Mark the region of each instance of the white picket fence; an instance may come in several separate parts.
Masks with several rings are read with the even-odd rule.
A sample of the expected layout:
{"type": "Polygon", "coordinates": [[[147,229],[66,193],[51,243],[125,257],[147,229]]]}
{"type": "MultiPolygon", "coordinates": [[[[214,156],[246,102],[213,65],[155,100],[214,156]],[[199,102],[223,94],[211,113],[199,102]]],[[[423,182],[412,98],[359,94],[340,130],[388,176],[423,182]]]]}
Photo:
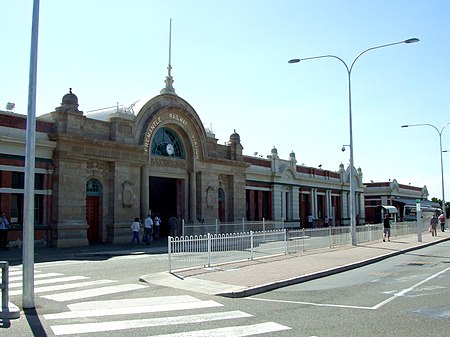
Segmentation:
{"type": "MultiPolygon", "coordinates": [[[[298,229],[290,230],[284,229],[221,234],[211,234],[175,237],[168,237],[168,268],[171,273],[177,270],[216,266],[221,264],[284,254],[302,253],[307,251],[330,248],[351,244],[351,226],[343,227],[330,227],[314,229],[298,229]]],[[[383,236],[383,224],[356,226],[356,238],[359,243],[381,240],[383,236]]],[[[417,222],[394,223],[391,227],[391,237],[403,236],[417,233],[417,222]]]]}

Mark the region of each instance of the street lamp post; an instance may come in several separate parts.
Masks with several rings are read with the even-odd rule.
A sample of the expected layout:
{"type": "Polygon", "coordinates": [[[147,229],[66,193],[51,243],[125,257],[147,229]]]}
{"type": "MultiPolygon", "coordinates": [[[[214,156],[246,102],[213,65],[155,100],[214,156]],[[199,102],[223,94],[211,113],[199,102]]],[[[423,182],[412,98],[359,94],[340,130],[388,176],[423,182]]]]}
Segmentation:
{"type": "Polygon", "coordinates": [[[337,56],[333,55],[324,55],[305,58],[297,59],[292,59],[287,62],[291,64],[296,63],[303,61],[324,58],[334,58],[340,61],[345,67],[347,72],[348,78],[348,90],[349,132],[350,142],[349,140],[350,162],[350,196],[349,200],[350,206],[349,208],[350,212],[351,234],[352,238],[352,245],[356,245],[356,228],[355,199],[355,192],[353,168],[354,164],[353,147],[352,113],[351,94],[351,73],[354,65],[357,60],[364,54],[369,51],[382,48],[405,43],[408,44],[417,42],[421,41],[417,38],[411,38],[406,40],[382,45],[369,48],[363,51],[354,59],[349,67],[345,61],[341,58],[337,56]]]}
{"type": "Polygon", "coordinates": [[[447,152],[447,150],[443,151],[442,148],[442,133],[446,127],[450,124],[450,122],[449,122],[443,126],[440,130],[435,126],[431,124],[426,123],[420,124],[402,125],[401,128],[420,126],[428,126],[434,128],[437,132],[439,136],[440,152],[440,157],[441,175],[442,195],[442,210],[444,213],[444,215],[446,215],[445,204],[444,181],[443,162],[443,152],[447,152]]]}

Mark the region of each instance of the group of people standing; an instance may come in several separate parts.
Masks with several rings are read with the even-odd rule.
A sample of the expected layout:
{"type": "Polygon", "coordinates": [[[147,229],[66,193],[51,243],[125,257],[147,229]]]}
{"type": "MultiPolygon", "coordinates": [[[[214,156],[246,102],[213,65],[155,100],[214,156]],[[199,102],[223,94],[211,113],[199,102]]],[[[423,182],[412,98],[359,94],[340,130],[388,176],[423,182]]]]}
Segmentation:
{"type": "MultiPolygon", "coordinates": [[[[430,233],[431,231],[432,236],[437,236],[437,226],[439,222],[441,229],[442,232],[445,232],[446,218],[443,212],[440,215],[434,214],[430,220],[429,229],[430,233]]],[[[390,222],[391,222],[390,218],[388,214],[385,214],[383,221],[383,228],[384,226],[383,235],[383,241],[387,240],[390,241],[390,222]]]]}
{"type": "MultiPolygon", "coordinates": [[[[161,218],[156,214],[152,220],[150,213],[144,220],[144,230],[142,238],[142,242],[149,246],[151,240],[159,238],[160,233],[161,218]]],[[[135,241],[140,244],[140,238],[141,224],[139,218],[135,218],[133,223],[131,225],[131,229],[133,233],[131,243],[132,245],[135,241]]]]}
{"type": "Polygon", "coordinates": [[[431,232],[432,236],[437,236],[437,228],[438,222],[440,223],[441,231],[444,232],[445,230],[445,221],[446,219],[444,213],[441,213],[438,218],[437,214],[433,215],[434,216],[430,219],[430,223],[429,230],[431,232]]]}

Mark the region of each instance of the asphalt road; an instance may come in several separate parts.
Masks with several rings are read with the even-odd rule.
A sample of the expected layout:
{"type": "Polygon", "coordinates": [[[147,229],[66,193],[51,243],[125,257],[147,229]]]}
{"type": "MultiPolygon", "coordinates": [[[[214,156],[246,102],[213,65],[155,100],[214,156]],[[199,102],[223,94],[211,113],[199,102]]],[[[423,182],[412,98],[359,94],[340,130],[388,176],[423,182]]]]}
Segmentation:
{"type": "Polygon", "coordinates": [[[332,276],[276,290],[271,292],[248,298],[247,301],[256,303],[251,312],[257,316],[265,315],[272,317],[276,322],[290,326],[296,333],[286,332],[286,336],[409,336],[450,336],[450,242],[443,243],[388,259],[378,263],[332,276]]]}
{"type": "MultiPolygon", "coordinates": [[[[248,298],[236,299],[218,297],[139,282],[140,275],[167,270],[167,254],[147,254],[116,256],[102,255],[80,255],[74,258],[35,263],[36,310],[22,314],[20,319],[0,322],[0,336],[94,336],[98,337],[139,336],[320,336],[448,336],[450,317],[450,241],[429,247],[388,259],[381,262],[340,274],[280,289],[248,298]]],[[[17,265],[10,268],[11,287],[11,302],[21,306],[21,267],[17,265]]]]}

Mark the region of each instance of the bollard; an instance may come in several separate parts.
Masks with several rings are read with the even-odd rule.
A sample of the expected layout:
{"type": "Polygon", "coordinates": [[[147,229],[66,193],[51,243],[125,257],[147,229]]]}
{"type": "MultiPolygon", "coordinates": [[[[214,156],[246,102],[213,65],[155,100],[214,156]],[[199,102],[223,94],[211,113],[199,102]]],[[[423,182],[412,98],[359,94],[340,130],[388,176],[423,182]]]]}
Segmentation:
{"type": "Polygon", "coordinates": [[[2,309],[7,308],[8,308],[9,298],[9,263],[5,261],[1,261],[3,262],[0,262],[0,267],[2,270],[2,280],[1,284],[2,296],[2,309]]]}
{"type": "Polygon", "coordinates": [[[5,261],[0,261],[0,267],[2,270],[2,278],[0,286],[2,293],[2,304],[0,312],[0,318],[7,319],[16,319],[20,317],[20,311],[17,306],[13,305],[14,304],[9,303],[9,263],[5,261]]]}

